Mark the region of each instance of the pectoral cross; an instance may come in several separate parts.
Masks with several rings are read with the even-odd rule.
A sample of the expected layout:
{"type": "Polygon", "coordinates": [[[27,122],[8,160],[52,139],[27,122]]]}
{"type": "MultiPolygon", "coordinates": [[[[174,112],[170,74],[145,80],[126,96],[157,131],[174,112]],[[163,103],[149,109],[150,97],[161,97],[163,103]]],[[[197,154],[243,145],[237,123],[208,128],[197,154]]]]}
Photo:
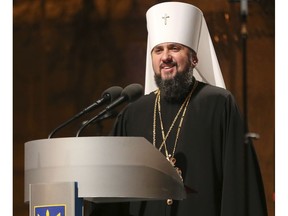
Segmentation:
{"type": "Polygon", "coordinates": [[[174,168],[175,167],[176,161],[177,160],[173,157],[171,157],[173,156],[169,154],[166,158],[171,164],[174,168]]]}
{"type": "Polygon", "coordinates": [[[171,17],[166,14],[161,18],[164,19],[164,24],[167,25],[167,19],[171,17]]]}

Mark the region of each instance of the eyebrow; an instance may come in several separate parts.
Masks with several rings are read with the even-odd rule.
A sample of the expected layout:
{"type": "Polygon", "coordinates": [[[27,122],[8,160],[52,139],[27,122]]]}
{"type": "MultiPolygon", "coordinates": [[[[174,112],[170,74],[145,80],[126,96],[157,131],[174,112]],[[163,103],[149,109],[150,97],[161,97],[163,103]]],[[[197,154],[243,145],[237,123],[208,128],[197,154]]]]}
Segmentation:
{"type": "MultiPolygon", "coordinates": [[[[175,46],[181,48],[182,48],[186,47],[181,44],[177,43],[169,43],[167,46],[168,48],[175,47],[175,46]]],[[[152,50],[152,51],[156,49],[160,49],[164,47],[165,46],[167,45],[158,44],[160,45],[156,45],[152,50]]]]}

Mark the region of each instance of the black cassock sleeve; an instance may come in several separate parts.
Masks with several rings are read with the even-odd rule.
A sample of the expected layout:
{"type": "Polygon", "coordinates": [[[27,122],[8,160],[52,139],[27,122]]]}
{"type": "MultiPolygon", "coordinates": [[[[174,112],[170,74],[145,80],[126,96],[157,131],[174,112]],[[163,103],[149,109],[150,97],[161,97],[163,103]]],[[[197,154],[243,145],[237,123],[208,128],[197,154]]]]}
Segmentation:
{"type": "Polygon", "coordinates": [[[223,173],[221,209],[221,216],[266,216],[267,212],[264,188],[256,154],[251,139],[245,139],[244,127],[242,119],[232,96],[227,98],[225,117],[225,139],[223,149],[223,173]]]}

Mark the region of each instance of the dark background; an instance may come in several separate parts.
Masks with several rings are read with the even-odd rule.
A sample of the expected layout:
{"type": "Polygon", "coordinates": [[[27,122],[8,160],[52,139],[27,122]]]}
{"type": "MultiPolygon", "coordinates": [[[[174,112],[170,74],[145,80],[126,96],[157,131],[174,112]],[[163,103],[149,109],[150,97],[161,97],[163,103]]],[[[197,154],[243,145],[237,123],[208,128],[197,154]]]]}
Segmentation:
{"type": "MultiPolygon", "coordinates": [[[[47,138],[48,134],[58,125],[77,113],[100,97],[103,91],[110,86],[118,85],[124,87],[131,83],[139,83],[144,86],[146,43],[147,36],[145,14],[146,10],[153,5],[162,1],[148,0],[142,1],[136,0],[14,0],[13,5],[13,211],[15,216],[28,216],[28,204],[24,204],[24,143],[31,140],[47,138]]],[[[261,137],[254,144],[258,157],[265,187],[269,216],[275,215],[274,210],[275,204],[273,198],[275,185],[274,176],[274,144],[275,126],[274,121],[275,45],[275,36],[274,32],[275,24],[275,0],[249,0],[247,51],[247,66],[248,122],[250,131],[258,133],[261,137]]],[[[193,0],[185,2],[194,4],[202,10],[206,19],[222,71],[227,89],[233,93],[240,107],[243,111],[242,77],[243,69],[240,5],[239,1],[219,0],[193,0]]],[[[111,128],[113,120],[108,120],[101,124],[91,126],[85,131],[86,135],[107,135],[111,128]]],[[[83,118],[60,131],[56,136],[74,136],[83,118]]],[[[97,113],[86,116],[87,120],[97,113]]]]}

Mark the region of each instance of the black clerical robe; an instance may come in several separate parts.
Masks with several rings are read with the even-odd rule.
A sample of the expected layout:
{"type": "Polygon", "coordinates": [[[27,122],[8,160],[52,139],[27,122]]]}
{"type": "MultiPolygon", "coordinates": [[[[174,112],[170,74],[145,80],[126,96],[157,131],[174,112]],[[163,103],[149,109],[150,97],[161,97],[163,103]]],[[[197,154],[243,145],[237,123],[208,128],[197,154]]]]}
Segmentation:
{"type": "MultiPolygon", "coordinates": [[[[173,206],[167,206],[166,201],[130,202],[130,215],[160,216],[164,215],[191,216],[262,216],[267,215],[265,198],[261,176],[255,152],[251,142],[244,143],[244,127],[242,119],[234,99],[229,91],[199,82],[198,86],[193,93],[187,109],[175,151],[176,165],[181,169],[185,185],[192,189],[196,192],[187,194],[187,199],[180,201],[174,201],[173,206]]],[[[114,130],[114,136],[137,136],[144,137],[152,143],[153,133],[153,120],[155,99],[156,95],[152,92],[127,106],[117,119],[114,130]]],[[[182,103],[170,103],[161,98],[161,110],[165,134],[167,132],[182,103]]],[[[170,154],[175,143],[175,137],[179,122],[178,118],[166,142],[170,154]]],[[[159,118],[157,113],[156,130],[156,148],[162,143],[159,118]]],[[[146,159],[149,160],[149,154],[146,159]]]]}

